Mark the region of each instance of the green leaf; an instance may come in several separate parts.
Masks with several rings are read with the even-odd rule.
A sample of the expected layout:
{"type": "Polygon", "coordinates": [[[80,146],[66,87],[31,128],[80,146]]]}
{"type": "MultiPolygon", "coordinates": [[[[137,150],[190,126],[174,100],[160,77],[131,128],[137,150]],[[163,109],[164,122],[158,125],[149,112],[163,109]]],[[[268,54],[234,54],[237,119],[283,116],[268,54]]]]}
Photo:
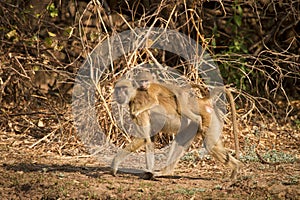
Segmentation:
{"type": "Polygon", "coordinates": [[[48,35],[51,37],[55,37],[56,35],[56,34],[49,31],[48,30],[48,35]]]}
{"type": "Polygon", "coordinates": [[[236,25],[240,27],[242,23],[242,17],[239,15],[234,15],[234,21],[236,24],[236,25]]]}
{"type": "Polygon", "coordinates": [[[58,16],[58,10],[55,6],[54,3],[52,3],[48,5],[46,9],[47,9],[51,17],[53,18],[58,16]]]}
{"type": "Polygon", "coordinates": [[[212,40],[212,44],[213,48],[216,48],[216,41],[214,37],[212,40]]]}
{"type": "Polygon", "coordinates": [[[52,47],[51,46],[53,43],[52,39],[49,37],[48,37],[44,39],[45,43],[48,47],[52,47]]]}
{"type": "Polygon", "coordinates": [[[241,15],[243,14],[243,11],[240,5],[238,6],[236,7],[238,7],[237,12],[240,16],[241,15]]]}
{"type": "Polygon", "coordinates": [[[35,71],[39,71],[40,69],[41,68],[37,65],[35,65],[31,68],[35,71]]]}
{"type": "Polygon", "coordinates": [[[17,37],[18,35],[16,30],[13,30],[9,32],[6,34],[7,39],[8,38],[9,39],[17,37]]]}
{"type": "Polygon", "coordinates": [[[73,27],[69,27],[65,29],[65,32],[69,39],[70,38],[71,38],[73,34],[74,30],[74,28],[73,27]]]}

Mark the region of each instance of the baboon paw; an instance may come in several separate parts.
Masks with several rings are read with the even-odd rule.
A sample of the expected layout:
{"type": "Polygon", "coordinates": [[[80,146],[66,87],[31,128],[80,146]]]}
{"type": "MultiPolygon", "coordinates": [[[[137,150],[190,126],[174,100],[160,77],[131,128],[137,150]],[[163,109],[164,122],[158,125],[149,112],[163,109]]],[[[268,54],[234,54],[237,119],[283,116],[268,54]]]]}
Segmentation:
{"type": "Polygon", "coordinates": [[[144,172],[141,176],[142,179],[147,180],[155,180],[155,177],[154,173],[150,172],[144,172]]]}
{"type": "Polygon", "coordinates": [[[136,111],[138,112],[132,112],[131,115],[133,118],[137,118],[140,113],[141,112],[136,111]]]}
{"type": "Polygon", "coordinates": [[[111,169],[111,175],[115,177],[118,175],[116,175],[117,173],[117,169],[111,169]]]}

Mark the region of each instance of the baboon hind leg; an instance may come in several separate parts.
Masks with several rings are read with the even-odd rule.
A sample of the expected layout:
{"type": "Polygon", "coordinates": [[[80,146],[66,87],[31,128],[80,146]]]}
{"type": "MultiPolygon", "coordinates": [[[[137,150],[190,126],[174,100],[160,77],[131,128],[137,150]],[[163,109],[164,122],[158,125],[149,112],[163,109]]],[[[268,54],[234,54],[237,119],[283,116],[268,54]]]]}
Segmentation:
{"type": "Polygon", "coordinates": [[[159,171],[154,173],[154,176],[159,176],[168,175],[172,174],[179,160],[183,155],[185,151],[189,148],[194,139],[197,134],[197,130],[199,129],[199,124],[197,123],[193,123],[193,121],[190,125],[185,128],[178,133],[175,137],[174,141],[172,142],[167,160],[167,165],[164,167],[159,171]]]}
{"type": "Polygon", "coordinates": [[[240,161],[236,159],[228,153],[224,147],[220,139],[210,150],[210,154],[222,163],[228,166],[232,169],[231,178],[232,179],[236,179],[239,169],[241,165],[241,163],[240,161]]]}
{"type": "Polygon", "coordinates": [[[214,112],[211,113],[211,121],[209,126],[206,132],[202,132],[202,135],[205,147],[208,152],[214,157],[222,163],[228,166],[233,170],[231,176],[231,178],[236,178],[241,162],[236,159],[227,152],[222,143],[221,136],[223,127],[223,123],[222,122],[214,111],[214,112]]]}

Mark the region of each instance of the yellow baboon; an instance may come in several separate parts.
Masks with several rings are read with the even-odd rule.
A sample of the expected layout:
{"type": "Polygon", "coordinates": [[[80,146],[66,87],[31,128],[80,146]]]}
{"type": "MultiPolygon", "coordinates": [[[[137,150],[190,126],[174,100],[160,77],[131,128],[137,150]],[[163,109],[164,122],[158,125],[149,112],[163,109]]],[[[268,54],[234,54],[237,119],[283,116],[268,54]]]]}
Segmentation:
{"type": "Polygon", "coordinates": [[[172,92],[169,88],[156,83],[148,82],[144,80],[139,83],[139,88],[135,89],[130,81],[126,80],[122,80],[115,85],[115,98],[119,104],[129,103],[129,107],[133,120],[136,124],[140,137],[136,138],[114,157],[111,165],[113,175],[117,173],[118,166],[130,153],[135,151],[144,145],[146,146],[146,167],[150,175],[149,177],[171,174],[180,158],[196,136],[201,135],[203,139],[205,148],[218,160],[232,168],[232,178],[236,177],[240,164],[240,162],[233,157],[225,150],[219,137],[222,132],[222,124],[220,119],[211,103],[209,98],[197,99],[196,104],[198,108],[197,112],[194,112],[200,120],[198,121],[189,118],[185,111],[193,107],[189,101],[181,102],[182,97],[179,96],[182,91],[172,92]],[[174,140],[171,145],[166,166],[158,172],[153,172],[154,158],[153,149],[153,145],[151,141],[151,125],[162,122],[164,122],[163,127],[161,131],[170,134],[177,133],[174,140]]]}

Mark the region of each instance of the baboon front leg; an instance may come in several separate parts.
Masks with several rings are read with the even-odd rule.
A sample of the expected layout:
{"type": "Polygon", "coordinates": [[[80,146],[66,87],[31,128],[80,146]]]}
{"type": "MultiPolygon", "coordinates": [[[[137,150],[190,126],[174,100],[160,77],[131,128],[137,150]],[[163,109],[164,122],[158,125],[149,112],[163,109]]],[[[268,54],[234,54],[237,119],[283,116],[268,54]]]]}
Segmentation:
{"type": "Polygon", "coordinates": [[[151,125],[149,124],[147,124],[143,126],[137,126],[136,128],[137,132],[141,135],[142,138],[144,138],[145,146],[145,151],[146,169],[147,171],[152,172],[152,171],[154,167],[154,145],[151,140],[150,133],[151,135],[151,125]]]}
{"type": "Polygon", "coordinates": [[[117,153],[113,159],[112,164],[111,162],[112,175],[116,175],[118,168],[121,162],[125,160],[129,154],[130,155],[133,151],[134,152],[140,148],[144,145],[145,145],[145,139],[141,138],[135,138],[134,140],[123,149],[122,149],[117,153]]]}
{"type": "Polygon", "coordinates": [[[149,137],[148,139],[147,137],[146,142],[145,151],[147,152],[145,153],[146,159],[146,169],[148,172],[152,172],[154,167],[154,145],[149,137]]]}
{"type": "Polygon", "coordinates": [[[126,159],[127,156],[133,152],[134,152],[143,146],[145,146],[146,154],[145,152],[146,162],[146,167],[147,171],[151,171],[152,172],[154,165],[154,146],[151,140],[150,136],[150,132],[151,128],[149,124],[145,126],[136,126],[136,130],[138,134],[138,138],[136,138],[128,145],[123,149],[117,153],[117,154],[114,158],[111,165],[112,170],[112,174],[115,176],[117,172],[119,164],[126,159]]]}

